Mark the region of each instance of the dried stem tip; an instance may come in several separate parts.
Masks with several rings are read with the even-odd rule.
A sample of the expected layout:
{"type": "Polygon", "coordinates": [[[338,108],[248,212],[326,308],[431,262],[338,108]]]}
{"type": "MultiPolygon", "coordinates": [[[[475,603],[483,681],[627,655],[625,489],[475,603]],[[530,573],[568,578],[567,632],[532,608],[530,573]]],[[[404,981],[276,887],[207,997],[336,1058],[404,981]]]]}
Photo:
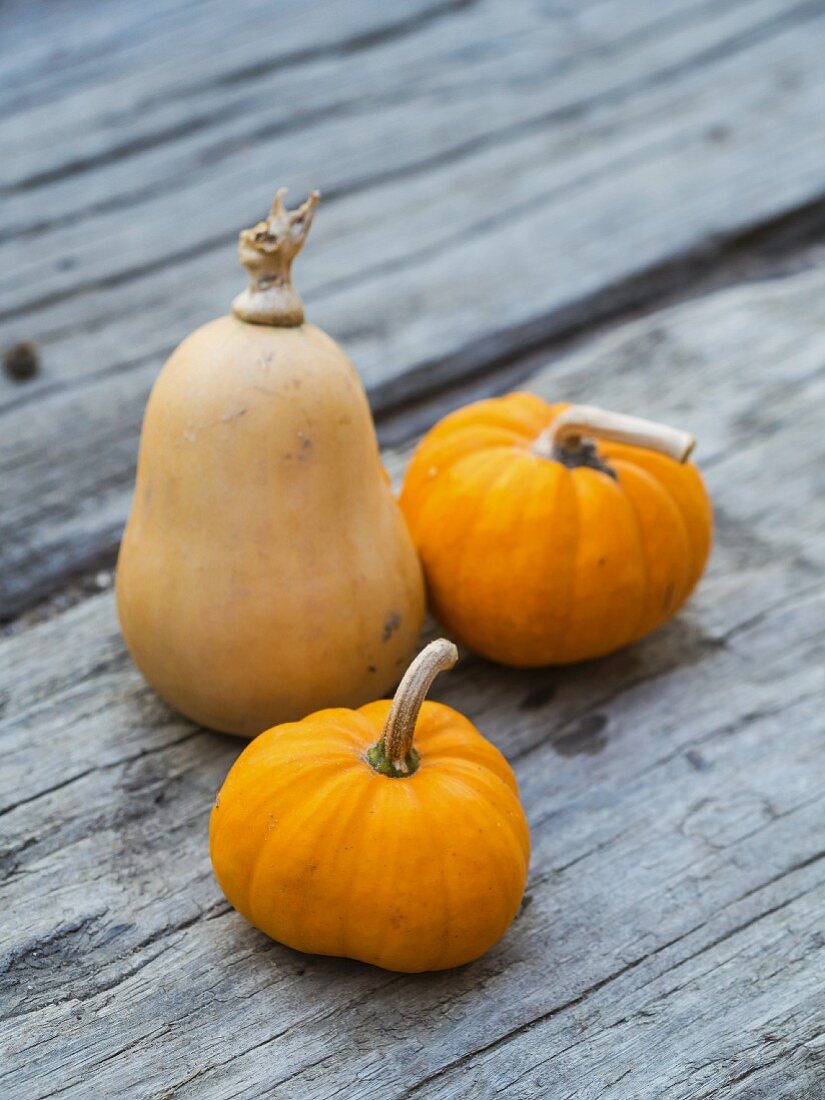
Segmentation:
{"type": "Polygon", "coordinates": [[[250,229],[243,230],[239,237],[239,255],[250,276],[250,286],[235,298],[232,304],[233,315],[244,321],[257,324],[290,327],[301,325],[304,319],[303,303],[291,283],[291,263],[302,247],[308,233],[319,198],[319,191],[312,191],[305,203],[295,210],[289,211],[282,205],[286,189],[282,188],[277,192],[269,217],[250,229]]]}

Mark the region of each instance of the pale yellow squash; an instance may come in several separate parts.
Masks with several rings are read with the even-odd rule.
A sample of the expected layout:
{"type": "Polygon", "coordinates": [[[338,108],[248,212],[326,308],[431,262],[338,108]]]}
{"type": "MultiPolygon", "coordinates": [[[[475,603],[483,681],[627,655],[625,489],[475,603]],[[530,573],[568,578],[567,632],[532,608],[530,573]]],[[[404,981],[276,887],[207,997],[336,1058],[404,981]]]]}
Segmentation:
{"type": "Polygon", "coordinates": [[[280,192],[268,220],[241,234],[241,257],[252,275],[251,287],[233,302],[234,315],[210,322],[185,339],[165,365],[151,393],[142,430],[134,503],[123,539],[117,570],[117,602],[123,634],[135,661],[147,680],[170,704],[203,725],[247,736],[329,706],[356,707],[389,691],[400,678],[417,643],[424,613],[424,592],[419,561],[382,467],[367,398],[353,366],[331,337],[303,320],[303,307],[290,282],[289,267],[309,228],[317,196],[292,213],[285,210],[280,192]]]}

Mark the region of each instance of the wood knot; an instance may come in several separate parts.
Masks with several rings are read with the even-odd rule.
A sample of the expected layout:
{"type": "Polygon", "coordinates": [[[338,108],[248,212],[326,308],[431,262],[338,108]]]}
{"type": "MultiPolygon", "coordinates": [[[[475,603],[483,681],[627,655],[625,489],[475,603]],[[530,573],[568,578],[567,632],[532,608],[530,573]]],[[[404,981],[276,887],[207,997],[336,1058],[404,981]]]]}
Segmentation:
{"type": "Polygon", "coordinates": [[[24,341],[13,345],[4,352],[3,359],[3,368],[8,377],[16,381],[26,381],[32,378],[39,372],[39,359],[35,345],[29,341],[24,341]]]}

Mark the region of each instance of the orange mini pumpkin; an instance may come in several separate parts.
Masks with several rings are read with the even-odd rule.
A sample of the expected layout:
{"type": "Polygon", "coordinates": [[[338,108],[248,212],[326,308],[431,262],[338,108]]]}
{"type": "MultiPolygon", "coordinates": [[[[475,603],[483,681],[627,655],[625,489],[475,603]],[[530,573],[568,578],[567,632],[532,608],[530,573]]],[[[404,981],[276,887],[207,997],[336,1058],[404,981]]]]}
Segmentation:
{"type": "Polygon", "coordinates": [[[377,701],[356,709],[321,710],[299,722],[277,726],[253,740],[234,764],[216,800],[209,829],[213,870],[226,897],[246,919],[276,940],[305,952],[354,958],[392,970],[414,972],[455,967],[481,955],[501,937],[519,909],[529,863],[529,834],[513,773],[501,753],[459,712],[423,699],[437,672],[456,663],[456,647],[443,639],[430,644],[409,667],[393,701],[377,701]]]}
{"type": "Polygon", "coordinates": [[[527,667],[566,663],[601,656],[638,639],[670,618],[688,598],[705,567],[712,536],[712,509],[698,469],[687,461],[696,441],[674,428],[585,406],[554,405],[526,392],[474,403],[444,418],[423,438],[411,461],[399,500],[424,566],[431,609],[444,627],[483,656],[507,665],[527,667]]]}

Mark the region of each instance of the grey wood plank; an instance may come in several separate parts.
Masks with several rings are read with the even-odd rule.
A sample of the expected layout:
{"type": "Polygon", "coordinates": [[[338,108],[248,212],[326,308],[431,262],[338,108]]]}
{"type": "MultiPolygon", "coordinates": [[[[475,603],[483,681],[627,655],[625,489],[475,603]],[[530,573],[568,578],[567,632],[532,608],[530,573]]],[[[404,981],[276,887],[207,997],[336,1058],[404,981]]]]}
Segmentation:
{"type": "MultiPolygon", "coordinates": [[[[434,62],[440,69],[439,89],[461,88],[464,67],[490,64],[495,33],[501,61],[515,48],[535,64],[536,48],[528,52],[524,33],[539,33],[542,60],[556,70],[571,67],[571,35],[577,37],[576,65],[593,63],[590,55],[658,37],[698,19],[695,10],[702,0],[674,0],[667,12],[657,14],[646,4],[630,0],[620,21],[602,0],[587,0],[573,21],[562,6],[552,5],[539,12],[525,3],[514,3],[506,21],[495,6],[474,0],[420,0],[416,3],[375,5],[374,0],[359,0],[345,9],[328,2],[280,3],[276,27],[263,0],[247,0],[239,9],[244,18],[209,0],[196,22],[182,5],[160,4],[170,11],[166,21],[149,21],[137,27],[123,26],[123,10],[111,22],[121,35],[105,55],[110,69],[93,84],[82,84],[44,110],[37,104],[0,118],[0,135],[11,156],[0,170],[3,187],[22,201],[24,181],[35,187],[60,180],[61,169],[88,172],[126,155],[118,146],[141,139],[147,152],[162,142],[165,128],[199,117],[200,155],[233,132],[224,128],[228,109],[246,137],[253,122],[261,128],[299,116],[295,123],[311,121],[318,111],[350,108],[407,86],[414,94],[423,77],[433,80],[434,62]],[[52,145],[39,149],[30,132],[47,135],[52,145]],[[446,68],[449,61],[459,62],[455,73],[446,68]]],[[[29,62],[39,88],[48,87],[52,72],[41,73],[29,62]]],[[[63,189],[69,205],[82,202],[83,192],[63,189]]],[[[14,23],[11,27],[24,41],[32,35],[14,23]]],[[[20,61],[10,50],[2,68],[20,61]]],[[[190,168],[202,172],[204,165],[193,157],[190,168]]],[[[40,34],[32,40],[37,46],[49,40],[40,34]]],[[[758,8],[749,18],[759,23],[758,8]]]]}
{"type": "MultiPolygon", "coordinates": [[[[410,3],[378,6],[371,0],[352,0],[344,7],[333,0],[314,0],[311,9],[299,0],[279,0],[276,11],[262,0],[247,0],[231,9],[215,0],[146,0],[138,6],[126,0],[107,0],[106,4],[83,2],[58,6],[37,0],[5,3],[0,11],[0,103],[5,115],[27,112],[26,121],[46,122],[50,135],[67,142],[84,131],[89,119],[83,109],[89,90],[98,105],[93,117],[105,127],[107,119],[105,96],[113,109],[120,89],[136,74],[145,96],[149,74],[153,93],[161,98],[168,93],[163,74],[171,75],[175,93],[192,90],[174,79],[174,58],[190,75],[198,65],[204,82],[249,80],[261,69],[302,63],[310,57],[341,51],[356,51],[371,42],[416,31],[417,25],[466,6],[469,0],[414,0],[410,3]],[[31,109],[46,107],[39,117],[31,109]]],[[[19,147],[31,150],[31,140],[19,147]]]]}
{"type": "MultiPolygon", "coordinates": [[[[683,0],[671,9],[636,0],[621,11],[596,2],[576,10],[486,3],[424,11],[411,32],[366,38],[355,65],[345,49],[272,73],[217,90],[198,85],[174,107],[216,119],[188,136],[143,149],[139,121],[126,135],[137,147],[111,160],[113,136],[91,89],[87,154],[101,155],[98,166],[8,197],[12,222],[22,233],[3,241],[6,340],[36,339],[44,362],[40,378],[25,386],[0,381],[3,405],[0,615],[13,615],[77,572],[111,560],[128,504],[141,408],[161,361],[186,331],[225,308],[239,280],[232,241],[236,227],[265,206],[275,174],[300,188],[319,181],[331,194],[297,274],[313,318],[337,336],[360,368],[378,410],[530,348],[607,308],[635,278],[635,294],[655,293],[662,263],[692,262],[725,240],[816,202],[825,179],[825,147],[818,137],[825,91],[819,46],[825,26],[821,5],[762,0],[721,6],[683,0]],[[217,106],[225,91],[227,107],[250,104],[250,144],[217,106]],[[273,132],[258,138],[263,115],[271,113],[273,132]],[[176,262],[163,261],[172,239],[176,262]]],[[[112,95],[116,120],[129,115],[139,91],[139,73],[130,71],[112,95]]],[[[172,125],[164,95],[159,95],[157,126],[172,125]]]]}
{"type": "MultiPolygon", "coordinates": [[[[549,365],[529,386],[551,398],[584,397],[670,419],[694,430],[720,522],[711,567],[694,600],[676,621],[639,645],[589,666],[532,672],[497,669],[468,654],[434,694],[464,711],[503,748],[516,769],[534,840],[526,907],[506,938],[485,959],[454,973],[408,978],[347,962],[302,956],[267,941],[226,906],[209,872],[206,827],[211,798],[240,746],[235,740],[199,730],[170,714],[142,684],[122,649],[108,592],[0,644],[3,770],[0,781],[1,1030],[6,1057],[0,1081],[11,1094],[128,1097],[487,1097],[495,1094],[636,1100],[708,1100],[715,1095],[815,1097],[821,1079],[825,844],[822,695],[825,684],[825,509],[821,475],[825,397],[825,272],[718,293],[630,325],[549,365]]],[[[404,467],[404,451],[386,456],[394,475],[404,467]]]]}
{"type": "MultiPolygon", "coordinates": [[[[567,57],[558,47],[558,25],[527,20],[516,3],[504,18],[459,18],[415,37],[415,53],[407,42],[368,52],[354,75],[348,58],[286,74],[277,67],[249,106],[248,97],[238,102],[251,116],[242,129],[242,148],[226,147],[230,135],[238,136],[238,121],[223,118],[228,93],[220,86],[198,111],[215,122],[207,133],[181,112],[164,121],[189,124],[191,133],[161,149],[148,148],[144,104],[127,101],[120,112],[140,116],[121,134],[121,113],[108,120],[105,136],[137,145],[129,157],[116,158],[112,148],[99,150],[101,162],[79,182],[76,169],[35,187],[29,174],[7,182],[4,304],[12,316],[40,308],[41,299],[68,294],[75,298],[88,282],[122,280],[132,267],[164,265],[170,251],[170,228],[177,249],[214,251],[232,239],[254,200],[264,205],[272,185],[268,177],[260,180],[252,193],[238,193],[239,164],[250,179],[271,162],[287,164],[288,183],[331,185],[334,194],[395,172],[439,165],[444,158],[460,158],[496,143],[536,134],[571,115],[573,124],[609,105],[631,112],[624,127],[643,124],[651,111],[662,117],[669,104],[650,97],[652,88],[674,85],[684,93],[710,76],[722,85],[737,82],[739,69],[807,60],[793,29],[816,22],[816,10],[804,5],[789,12],[773,0],[757,0],[709,19],[706,6],[695,0],[680,0],[689,6],[680,20],[654,20],[646,4],[649,26],[619,35],[609,23],[590,47],[567,57]],[[129,218],[136,178],[149,194],[175,170],[180,192],[149,203],[129,218]],[[89,227],[75,203],[110,200],[89,227]],[[28,238],[45,226],[50,230],[48,255],[32,249],[28,238]],[[734,66],[717,69],[712,62],[726,59],[734,66]],[[401,132],[405,142],[389,144],[392,136],[401,132]],[[632,101],[641,100],[641,119],[632,101]],[[289,124],[288,137],[277,129],[289,124]],[[469,55],[462,63],[459,46],[469,55]]],[[[41,169],[77,155],[80,140],[101,140],[92,119],[84,120],[90,132],[71,133],[76,106],[71,104],[65,117],[52,111],[46,150],[30,140],[46,120],[8,119],[3,143],[19,141],[41,169]]],[[[404,242],[407,249],[443,242],[444,231],[425,210],[418,214],[416,229],[430,227],[423,239],[418,232],[404,242]]],[[[332,271],[324,261],[325,282],[358,273],[350,239],[341,241],[340,256],[332,271]]],[[[371,261],[376,240],[392,246],[385,226],[375,226],[362,248],[371,261]]],[[[461,228],[453,219],[474,197],[470,191],[454,200],[449,229],[461,228]]],[[[509,197],[490,188],[481,209],[488,218],[490,201],[509,197]]],[[[359,221],[376,221],[374,202],[359,221]]],[[[421,205],[402,201],[400,213],[421,205]]],[[[796,81],[807,82],[805,69],[795,72],[796,81]]],[[[727,104],[733,117],[745,105],[727,104]]],[[[146,93],[144,77],[132,94],[146,93]]],[[[392,207],[383,212],[385,222],[396,212],[392,207]]],[[[180,63],[170,69],[180,80],[180,63]]]]}

